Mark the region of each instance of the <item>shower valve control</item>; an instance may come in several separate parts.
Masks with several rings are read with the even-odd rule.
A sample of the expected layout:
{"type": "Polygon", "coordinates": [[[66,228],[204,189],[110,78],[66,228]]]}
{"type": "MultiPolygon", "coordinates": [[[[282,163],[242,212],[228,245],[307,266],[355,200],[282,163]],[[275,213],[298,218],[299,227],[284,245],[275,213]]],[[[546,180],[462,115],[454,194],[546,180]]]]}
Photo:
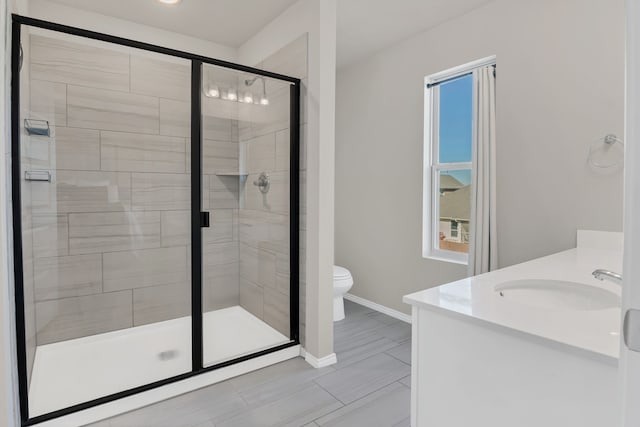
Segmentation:
{"type": "Polygon", "coordinates": [[[268,175],[264,172],[262,172],[258,178],[258,179],[253,181],[253,185],[257,186],[262,194],[265,194],[269,192],[270,186],[270,180],[268,175]]]}

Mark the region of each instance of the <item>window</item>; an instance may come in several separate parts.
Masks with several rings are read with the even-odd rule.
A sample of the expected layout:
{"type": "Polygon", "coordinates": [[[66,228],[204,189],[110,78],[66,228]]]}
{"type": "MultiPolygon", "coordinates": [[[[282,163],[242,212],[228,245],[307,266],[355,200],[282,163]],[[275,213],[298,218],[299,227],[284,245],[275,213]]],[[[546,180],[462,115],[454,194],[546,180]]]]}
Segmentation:
{"type": "Polygon", "coordinates": [[[475,119],[475,69],[496,63],[494,57],[482,60],[436,74],[425,78],[425,132],[423,256],[459,263],[467,263],[469,249],[473,166],[472,162],[474,145],[475,119]]]}
{"type": "Polygon", "coordinates": [[[452,221],[451,224],[451,236],[453,239],[457,239],[458,237],[458,222],[456,221],[452,221]]]}

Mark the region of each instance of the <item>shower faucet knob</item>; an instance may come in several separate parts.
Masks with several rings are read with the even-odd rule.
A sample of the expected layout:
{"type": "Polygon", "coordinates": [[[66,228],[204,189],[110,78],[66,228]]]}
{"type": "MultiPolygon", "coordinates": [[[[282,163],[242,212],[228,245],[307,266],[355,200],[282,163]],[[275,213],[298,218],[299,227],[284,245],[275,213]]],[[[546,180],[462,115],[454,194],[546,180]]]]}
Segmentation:
{"type": "Polygon", "coordinates": [[[270,179],[268,175],[264,172],[262,172],[258,178],[258,179],[253,181],[253,185],[257,186],[262,194],[267,194],[270,188],[270,179]]]}

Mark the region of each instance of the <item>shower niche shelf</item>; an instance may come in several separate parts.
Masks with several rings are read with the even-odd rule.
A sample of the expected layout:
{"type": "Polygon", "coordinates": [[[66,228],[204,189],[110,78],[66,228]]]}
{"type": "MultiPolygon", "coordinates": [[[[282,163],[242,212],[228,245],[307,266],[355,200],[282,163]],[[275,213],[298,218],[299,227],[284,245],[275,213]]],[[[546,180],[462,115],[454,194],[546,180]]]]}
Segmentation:
{"type": "Polygon", "coordinates": [[[51,137],[51,131],[49,123],[47,120],[43,120],[26,118],[24,120],[24,127],[28,134],[29,135],[38,136],[42,136],[51,137]]]}
{"type": "Polygon", "coordinates": [[[245,178],[249,175],[247,173],[239,172],[219,172],[214,174],[217,176],[226,177],[238,177],[245,178]]]}

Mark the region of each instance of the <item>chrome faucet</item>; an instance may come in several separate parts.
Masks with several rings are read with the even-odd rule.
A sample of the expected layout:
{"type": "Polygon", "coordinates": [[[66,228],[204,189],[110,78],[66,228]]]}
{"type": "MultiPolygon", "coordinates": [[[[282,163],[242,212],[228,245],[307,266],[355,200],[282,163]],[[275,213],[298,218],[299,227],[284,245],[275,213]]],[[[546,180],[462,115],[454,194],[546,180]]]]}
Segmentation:
{"type": "Polygon", "coordinates": [[[607,270],[602,269],[598,269],[593,271],[592,275],[597,279],[602,281],[606,279],[618,284],[622,284],[623,278],[621,274],[617,273],[607,270]]]}

